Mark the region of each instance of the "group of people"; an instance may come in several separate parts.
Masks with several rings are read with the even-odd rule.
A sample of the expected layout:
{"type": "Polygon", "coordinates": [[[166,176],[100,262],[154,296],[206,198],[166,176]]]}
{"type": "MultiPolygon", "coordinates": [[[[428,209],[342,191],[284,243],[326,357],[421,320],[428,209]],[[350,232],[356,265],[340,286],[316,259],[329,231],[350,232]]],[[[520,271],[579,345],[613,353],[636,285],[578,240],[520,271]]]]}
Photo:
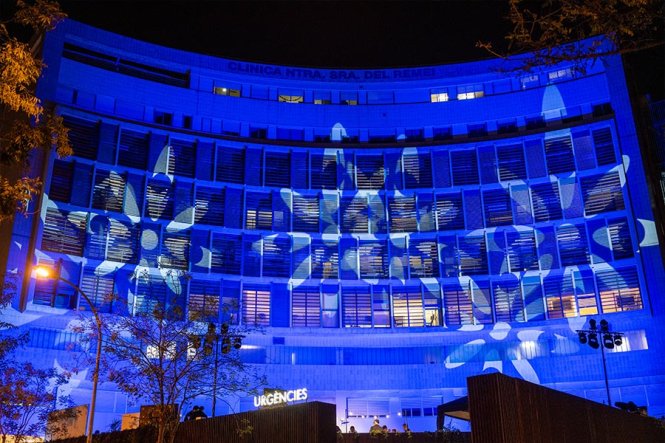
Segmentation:
{"type": "Polygon", "coordinates": [[[202,406],[194,406],[192,410],[185,415],[184,420],[184,421],[197,420],[205,418],[207,418],[207,414],[205,414],[204,409],[202,406]]]}
{"type": "MultiPolygon", "coordinates": [[[[379,419],[374,419],[373,424],[369,431],[370,435],[374,437],[378,437],[382,436],[387,438],[388,434],[397,434],[397,429],[389,430],[386,425],[381,426],[379,419]]],[[[352,424],[349,429],[348,434],[352,436],[353,441],[356,441],[358,438],[358,432],[352,424]]],[[[407,438],[411,438],[412,432],[409,427],[407,423],[403,423],[403,433],[406,434],[407,438]]],[[[341,430],[338,426],[337,429],[338,441],[343,441],[341,430]]]]}

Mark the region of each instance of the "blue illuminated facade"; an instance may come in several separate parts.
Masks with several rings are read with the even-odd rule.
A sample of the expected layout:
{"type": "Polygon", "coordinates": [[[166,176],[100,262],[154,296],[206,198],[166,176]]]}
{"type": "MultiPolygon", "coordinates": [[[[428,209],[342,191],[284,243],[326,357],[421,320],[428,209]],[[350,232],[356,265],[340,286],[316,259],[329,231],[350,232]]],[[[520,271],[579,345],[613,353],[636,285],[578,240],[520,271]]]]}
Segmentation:
{"type": "MultiPolygon", "coordinates": [[[[47,68],[38,89],[43,100],[54,104],[70,129],[73,157],[44,160],[45,193],[39,214],[15,222],[8,271],[21,274],[30,264],[47,263],[57,266],[62,276],[78,284],[106,312],[116,312],[103,296],[112,291],[127,299],[135,313],[174,296],[187,310],[234,322],[261,325],[265,333],[246,338],[243,358],[265,370],[272,388],[308,388],[309,399],[337,403],[338,419],[367,430],[374,415],[395,429],[406,419],[413,430],[434,430],[436,405],[465,395],[465,377],[495,370],[598,401],[606,398],[600,353],[578,343],[575,332],[591,317],[607,319],[615,330],[626,332],[624,344],[608,354],[608,374],[613,399],[647,405],[651,415],[665,415],[664,269],[621,60],[615,57],[589,66],[583,74],[565,64],[528,73],[500,73],[506,62],[490,61],[407,69],[325,70],[244,63],[163,48],[67,21],[47,36],[43,52],[47,68]]],[[[66,344],[75,338],[66,328],[86,306],[69,287],[26,277],[17,292],[15,322],[32,331],[25,357],[38,354],[46,365],[67,359],[66,344]]],[[[100,424],[134,408],[109,385],[100,394],[100,424]]],[[[71,385],[74,398],[87,404],[89,383],[84,374],[71,385]]],[[[254,409],[251,397],[234,403],[235,410],[254,409]]]]}

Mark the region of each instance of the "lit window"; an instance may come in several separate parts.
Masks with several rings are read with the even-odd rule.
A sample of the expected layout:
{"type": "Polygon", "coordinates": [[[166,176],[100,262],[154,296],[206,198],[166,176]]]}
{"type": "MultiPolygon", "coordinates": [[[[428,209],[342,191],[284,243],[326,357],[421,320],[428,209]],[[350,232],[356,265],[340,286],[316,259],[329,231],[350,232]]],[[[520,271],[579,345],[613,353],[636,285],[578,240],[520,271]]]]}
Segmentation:
{"type": "Polygon", "coordinates": [[[320,105],[325,104],[329,104],[332,102],[328,99],[314,99],[314,104],[320,105]]]}
{"type": "Polygon", "coordinates": [[[344,92],[340,93],[340,104],[347,105],[357,105],[358,103],[358,94],[355,92],[344,92]]]}
{"type": "Polygon", "coordinates": [[[221,95],[235,97],[240,97],[241,93],[241,91],[238,87],[238,89],[228,87],[220,86],[215,86],[213,89],[213,93],[217,95],[221,95]]]}
{"type": "Polygon", "coordinates": [[[470,85],[466,86],[462,86],[457,88],[457,100],[466,100],[483,97],[484,96],[483,87],[482,85],[470,85]]]}
{"type": "Polygon", "coordinates": [[[549,72],[548,75],[548,80],[551,81],[558,81],[566,79],[572,78],[572,70],[569,68],[565,69],[561,69],[556,71],[549,72]]]}
{"type": "Polygon", "coordinates": [[[449,100],[448,93],[446,92],[439,92],[435,93],[431,93],[430,95],[431,101],[432,103],[439,102],[446,102],[449,100]]]}
{"type": "Polygon", "coordinates": [[[279,95],[278,97],[278,101],[280,102],[291,103],[303,103],[304,100],[302,95],[279,95]]]}
{"type": "Polygon", "coordinates": [[[315,91],[313,94],[313,103],[319,105],[331,104],[331,96],[330,92],[319,91],[315,91]]]}
{"type": "Polygon", "coordinates": [[[475,91],[473,92],[468,92],[458,93],[457,98],[459,100],[464,100],[478,98],[485,96],[483,91],[475,91]]]}

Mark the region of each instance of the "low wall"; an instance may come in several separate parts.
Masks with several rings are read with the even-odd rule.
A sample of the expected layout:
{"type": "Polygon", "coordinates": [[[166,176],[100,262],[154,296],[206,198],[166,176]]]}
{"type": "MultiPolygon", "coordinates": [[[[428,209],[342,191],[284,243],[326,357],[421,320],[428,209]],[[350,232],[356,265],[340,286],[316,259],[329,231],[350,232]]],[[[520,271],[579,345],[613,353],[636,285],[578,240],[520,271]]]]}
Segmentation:
{"type": "Polygon", "coordinates": [[[658,420],[630,413],[598,403],[501,374],[496,373],[467,378],[467,382],[472,433],[472,442],[477,443],[531,443],[535,442],[550,443],[568,442],[621,443],[636,443],[665,442],[665,429],[658,420]]]}

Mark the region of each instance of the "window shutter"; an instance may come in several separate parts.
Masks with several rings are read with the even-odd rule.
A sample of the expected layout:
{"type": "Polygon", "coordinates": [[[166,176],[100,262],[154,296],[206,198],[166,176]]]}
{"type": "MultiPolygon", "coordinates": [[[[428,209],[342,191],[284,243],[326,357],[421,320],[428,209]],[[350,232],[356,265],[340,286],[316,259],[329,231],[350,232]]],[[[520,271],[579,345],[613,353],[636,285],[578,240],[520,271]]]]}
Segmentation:
{"type": "Polygon", "coordinates": [[[117,125],[101,122],[99,129],[99,144],[98,161],[108,164],[115,164],[115,157],[118,133],[118,127],[117,125]]]}
{"type": "Polygon", "coordinates": [[[526,315],[526,321],[540,321],[545,320],[545,314],[541,281],[539,276],[524,276],[522,283],[522,290],[524,295],[524,299],[526,315]]]}
{"type": "MultiPolygon", "coordinates": [[[[276,152],[266,151],[265,156],[265,186],[284,188],[289,188],[291,185],[290,175],[291,156],[289,152],[276,152]]],[[[307,170],[305,169],[298,172],[298,176],[302,174],[307,170]]]]}
{"type": "Polygon", "coordinates": [[[295,189],[306,189],[310,187],[308,177],[309,179],[308,172],[310,170],[309,159],[309,153],[295,150],[291,154],[291,171],[290,175],[292,183],[292,187],[295,189]]]}
{"type": "Polygon", "coordinates": [[[452,151],[451,154],[453,185],[457,186],[479,184],[478,166],[476,150],[472,150],[456,151],[452,151]]]}
{"type": "Polygon", "coordinates": [[[42,249],[49,251],[72,255],[82,257],[86,238],[86,214],[81,212],[69,212],[52,207],[48,207],[46,213],[42,237],[42,249]]]}
{"type": "Polygon", "coordinates": [[[339,278],[338,272],[339,268],[339,246],[337,240],[333,240],[311,239],[312,278],[324,279],[326,278],[335,279],[339,278]]]}
{"type": "Polygon", "coordinates": [[[547,139],[544,141],[548,174],[556,174],[574,171],[575,169],[574,159],[572,146],[572,142],[570,136],[563,137],[547,139]]]}
{"type": "Polygon", "coordinates": [[[514,185],[510,187],[512,199],[514,218],[514,223],[520,225],[529,225],[533,223],[532,209],[531,204],[531,199],[528,186],[520,184],[521,185],[514,185]]]}
{"type": "Polygon", "coordinates": [[[49,199],[66,203],[69,203],[72,193],[72,183],[74,172],[74,167],[75,163],[71,162],[67,162],[56,159],[53,165],[53,169],[50,186],[49,195],[48,194],[49,199]]]}
{"type": "Polygon", "coordinates": [[[175,230],[167,227],[163,233],[161,253],[161,267],[188,270],[190,242],[190,235],[189,231],[175,230]]]}
{"type": "Polygon", "coordinates": [[[434,172],[434,186],[438,188],[451,187],[450,164],[449,152],[446,150],[438,150],[433,152],[434,172]]]}
{"type": "Polygon", "coordinates": [[[263,276],[276,277],[290,277],[291,265],[291,238],[287,235],[271,235],[263,238],[263,276]]]}
{"type": "Polygon", "coordinates": [[[384,155],[385,159],[386,178],[385,185],[386,190],[403,189],[402,159],[401,153],[393,151],[386,151],[384,155]]]}
{"type": "Polygon", "coordinates": [[[262,246],[261,236],[254,234],[244,234],[242,239],[243,243],[243,275],[247,276],[260,277],[261,266],[262,246]]]}
{"type": "Polygon", "coordinates": [[[585,225],[561,225],[557,230],[557,239],[562,266],[568,266],[589,263],[590,261],[585,225]]]}
{"type": "Polygon", "coordinates": [[[225,192],[225,188],[215,188],[198,186],[196,189],[195,208],[195,216],[194,220],[196,224],[203,224],[217,226],[224,226],[225,192]]]}
{"type": "Polygon", "coordinates": [[[502,189],[485,190],[483,194],[485,217],[486,227],[512,225],[513,223],[511,199],[508,190],[501,188],[502,189]]]}
{"type": "Polygon", "coordinates": [[[147,164],[149,151],[149,138],[148,134],[122,129],[120,136],[118,162],[119,165],[144,170],[147,168],[147,164]]]}
{"type": "Polygon", "coordinates": [[[536,250],[535,237],[534,232],[530,230],[528,231],[511,231],[507,232],[507,242],[508,256],[510,268],[510,272],[520,272],[530,270],[538,270],[538,255],[536,250]]]}
{"type": "Polygon", "coordinates": [[[416,239],[412,237],[409,243],[409,251],[410,273],[411,278],[419,278],[440,277],[439,266],[438,247],[436,239],[416,239]]]}
{"type": "Polygon", "coordinates": [[[494,296],[494,304],[496,321],[511,322],[525,322],[524,311],[524,305],[518,279],[511,279],[505,280],[494,281],[492,285],[494,296]]]}
{"type": "Polygon", "coordinates": [[[581,185],[584,202],[585,214],[588,216],[600,213],[621,210],[625,209],[621,185],[621,181],[618,172],[614,171],[606,174],[581,178],[581,185]]]}
{"type": "Polygon", "coordinates": [[[557,183],[544,183],[531,186],[531,190],[532,204],[535,221],[538,222],[558,220],[562,218],[562,211],[557,183]]]}
{"type": "Polygon", "coordinates": [[[342,287],[343,326],[348,327],[372,327],[372,322],[371,296],[369,287],[358,288],[348,287],[342,287]]]}
{"type": "Polygon", "coordinates": [[[319,232],[319,195],[302,195],[295,193],[293,195],[293,232],[319,232]]]}
{"type": "Polygon", "coordinates": [[[259,148],[248,148],[245,148],[246,161],[245,164],[245,184],[250,185],[259,186],[263,186],[263,149],[259,148]]]}
{"type": "Polygon", "coordinates": [[[526,179],[526,165],[522,143],[517,145],[501,146],[497,147],[498,166],[499,168],[499,180],[503,181],[514,180],[519,180],[526,179]]]}
{"type": "Polygon", "coordinates": [[[626,267],[628,268],[610,269],[596,272],[596,279],[603,313],[608,313],[635,310],[639,310],[643,308],[639,280],[636,267],[626,267]]]}
{"type": "Polygon", "coordinates": [[[74,156],[85,158],[91,160],[96,160],[99,143],[99,122],[93,121],[85,120],[69,116],[63,116],[64,124],[69,130],[69,140],[73,149],[74,156]]]}
{"type": "Polygon", "coordinates": [[[245,148],[218,147],[217,156],[216,173],[215,180],[220,182],[244,184],[245,172],[245,148]]]}
{"type": "Polygon", "coordinates": [[[321,298],[318,287],[298,287],[292,289],[292,327],[321,327],[320,315],[321,303],[321,298]]]}
{"type": "Polygon", "coordinates": [[[559,268],[559,258],[556,245],[557,244],[553,226],[544,226],[536,231],[537,246],[539,254],[539,262],[541,270],[547,270],[559,268]]]}
{"type": "Polygon", "coordinates": [[[503,231],[497,230],[493,232],[487,232],[487,236],[489,260],[490,274],[504,274],[509,272],[507,252],[505,236],[505,232],[503,231]]]}
{"type": "Polygon", "coordinates": [[[88,226],[86,250],[86,257],[93,259],[102,260],[106,259],[107,241],[109,230],[109,220],[106,216],[91,214],[88,226]]]}
{"type": "Polygon", "coordinates": [[[464,214],[461,193],[457,193],[453,194],[436,194],[436,214],[439,231],[458,230],[464,229],[464,214]]]}
{"type": "Polygon", "coordinates": [[[430,152],[428,151],[422,151],[422,152],[411,154],[406,154],[403,156],[404,174],[405,189],[424,188],[431,188],[433,183],[432,176],[432,168],[430,152]]]}
{"type": "Polygon", "coordinates": [[[389,246],[390,244],[390,277],[401,280],[405,280],[408,279],[408,259],[406,245],[406,237],[391,236],[389,246]]]}
{"type": "Polygon", "coordinates": [[[608,220],[608,230],[613,252],[614,258],[616,260],[633,257],[633,248],[630,231],[626,218],[608,220]]]}
{"type": "Polygon", "coordinates": [[[599,166],[605,165],[616,164],[616,159],[612,136],[611,131],[608,127],[592,131],[594,145],[595,149],[596,159],[599,166]]]}
{"type": "Polygon", "coordinates": [[[211,257],[211,272],[218,273],[236,275],[241,275],[242,247],[241,236],[237,235],[222,233],[213,233],[211,257]]]}
{"type": "Polygon", "coordinates": [[[342,237],[340,240],[340,279],[345,280],[358,280],[358,250],[355,238],[342,237]]]}
{"type": "Polygon", "coordinates": [[[560,181],[562,203],[564,216],[568,219],[582,217],[584,216],[584,208],[579,185],[575,177],[570,178],[562,178],[560,181]]]}
{"type": "Polygon", "coordinates": [[[479,162],[481,166],[480,170],[482,183],[485,184],[498,183],[497,164],[497,160],[494,149],[494,146],[484,146],[478,148],[479,162]]]}
{"type": "Polygon", "coordinates": [[[320,154],[314,153],[311,156],[311,180],[312,188],[317,189],[337,189],[337,156],[333,153],[320,154]]]}
{"type": "Polygon", "coordinates": [[[525,149],[527,164],[527,170],[530,179],[544,177],[547,173],[545,167],[546,163],[541,140],[529,140],[525,142],[525,149]]]}
{"type": "Polygon", "coordinates": [[[125,214],[132,216],[140,216],[143,210],[144,190],[144,175],[127,174],[127,187],[125,192],[124,209],[125,214]]]}
{"type": "Polygon", "coordinates": [[[354,196],[346,196],[342,197],[340,206],[341,212],[341,231],[344,233],[368,233],[369,225],[368,201],[366,195],[356,195],[354,196]]]}
{"type": "Polygon", "coordinates": [[[470,236],[466,237],[458,237],[460,260],[460,268],[463,275],[471,275],[488,274],[487,251],[486,241],[484,236],[470,236]]]}
{"type": "Polygon", "coordinates": [[[243,196],[243,190],[231,187],[227,187],[225,191],[224,223],[226,227],[236,229],[242,228],[243,218],[243,205],[240,203],[244,201],[243,196]]]}
{"type": "Polygon", "coordinates": [[[138,261],[138,253],[140,249],[139,243],[140,239],[140,226],[129,221],[123,221],[110,219],[109,234],[109,239],[107,253],[107,259],[115,262],[136,264],[138,261]]]}
{"type": "Polygon", "coordinates": [[[72,189],[76,191],[71,193],[71,203],[74,205],[87,208],[90,204],[90,199],[92,176],[92,165],[89,165],[81,163],[75,163],[72,189]]]}
{"type": "Polygon", "coordinates": [[[196,145],[195,141],[188,141],[171,139],[169,143],[170,147],[169,151],[168,172],[169,174],[193,178],[195,174],[196,162],[197,158],[196,145]]]}
{"type": "Polygon", "coordinates": [[[481,195],[479,190],[466,190],[463,192],[464,200],[464,204],[466,223],[466,229],[472,230],[475,229],[481,229],[484,227],[483,218],[483,208],[481,200],[481,195]]]}
{"type": "Polygon", "coordinates": [[[448,326],[456,326],[460,325],[473,324],[473,307],[471,297],[471,292],[469,286],[463,286],[458,283],[443,285],[443,300],[445,324],[448,326]]]}
{"type": "Polygon", "coordinates": [[[292,263],[292,279],[306,279],[310,278],[310,271],[312,256],[310,253],[310,238],[307,236],[293,236],[292,239],[293,244],[292,263]]]}
{"type": "Polygon", "coordinates": [[[147,198],[144,216],[153,219],[165,219],[170,220],[173,218],[174,204],[174,196],[172,182],[153,179],[148,179],[147,190],[147,198]]]}
{"type": "Polygon", "coordinates": [[[365,241],[361,240],[358,248],[358,252],[360,265],[360,278],[379,279],[388,277],[388,264],[389,258],[387,252],[387,246],[385,240],[365,241]]]}
{"type": "Polygon", "coordinates": [[[418,215],[418,224],[420,232],[430,232],[436,230],[435,212],[434,211],[433,197],[431,193],[420,193],[417,195],[418,215]]]}
{"type": "Polygon", "coordinates": [[[220,286],[219,281],[211,281],[194,279],[190,281],[189,286],[188,309],[188,315],[190,320],[199,321],[210,321],[215,322],[219,321],[220,295],[220,286]]]}
{"type": "Polygon", "coordinates": [[[415,201],[415,196],[413,195],[407,196],[395,195],[388,198],[390,226],[390,232],[394,233],[401,232],[417,232],[417,223],[415,201]]]}
{"type": "Polygon", "coordinates": [[[94,208],[108,211],[121,212],[124,204],[126,180],[124,176],[114,171],[107,171],[98,169],[95,174],[95,181],[93,193],[92,206],[94,208]]]}
{"type": "Polygon", "coordinates": [[[592,140],[589,131],[583,131],[579,132],[572,133],[573,140],[574,152],[578,170],[584,170],[593,169],[595,166],[594,154],[592,140]]]}

